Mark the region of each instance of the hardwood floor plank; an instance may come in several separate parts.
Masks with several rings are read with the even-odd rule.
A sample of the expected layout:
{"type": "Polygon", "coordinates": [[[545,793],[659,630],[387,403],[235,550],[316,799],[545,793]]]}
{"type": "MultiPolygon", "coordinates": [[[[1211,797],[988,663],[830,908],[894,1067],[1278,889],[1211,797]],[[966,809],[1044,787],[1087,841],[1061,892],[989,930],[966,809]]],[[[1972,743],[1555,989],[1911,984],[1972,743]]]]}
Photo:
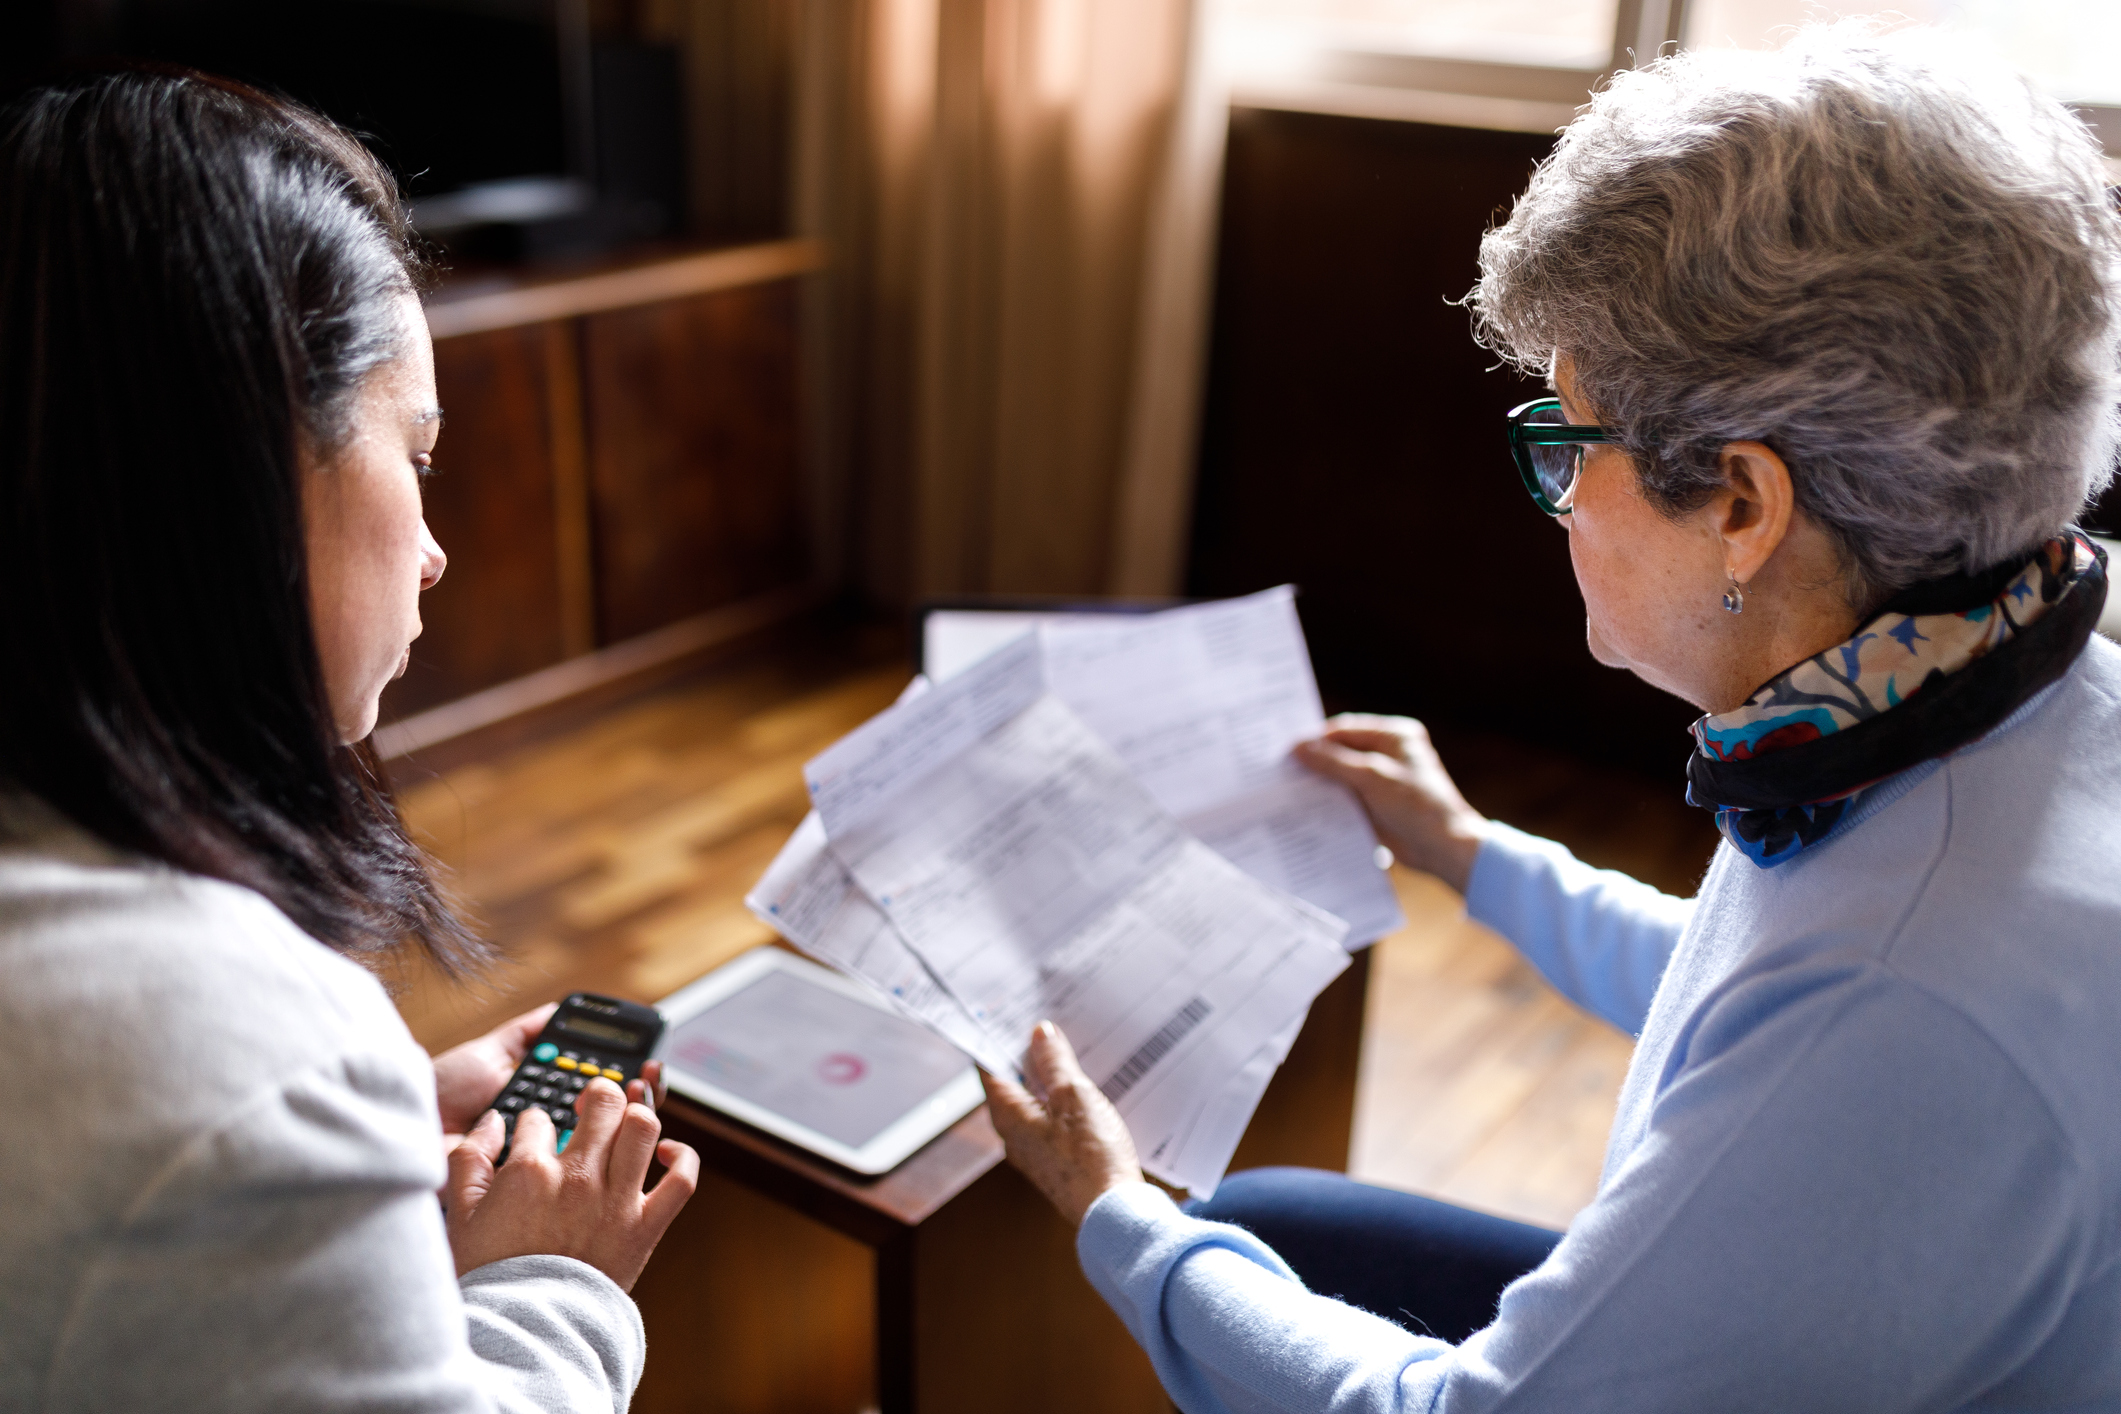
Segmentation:
{"type": "Polygon", "coordinates": [[[1631,1048],[1608,1028],[1589,1018],[1579,1016],[1564,1054],[1508,1125],[1501,1126],[1440,1183],[1438,1196],[1478,1198],[1478,1205],[1497,1208],[1526,1219],[1560,1227],[1593,1197],[1612,1116],[1612,1107],[1631,1048]]]}

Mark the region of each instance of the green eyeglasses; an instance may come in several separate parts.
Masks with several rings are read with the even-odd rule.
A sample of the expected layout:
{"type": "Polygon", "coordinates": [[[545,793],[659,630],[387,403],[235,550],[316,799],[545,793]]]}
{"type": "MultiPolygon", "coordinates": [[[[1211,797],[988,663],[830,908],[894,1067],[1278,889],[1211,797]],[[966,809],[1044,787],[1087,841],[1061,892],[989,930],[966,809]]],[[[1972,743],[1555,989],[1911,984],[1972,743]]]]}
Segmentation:
{"type": "Polygon", "coordinates": [[[1570,514],[1573,495],[1583,462],[1585,444],[1617,442],[1617,437],[1605,427],[1568,424],[1558,398],[1541,398],[1524,403],[1508,412],[1507,434],[1511,452],[1526,487],[1539,507],[1551,517],[1570,514]]]}

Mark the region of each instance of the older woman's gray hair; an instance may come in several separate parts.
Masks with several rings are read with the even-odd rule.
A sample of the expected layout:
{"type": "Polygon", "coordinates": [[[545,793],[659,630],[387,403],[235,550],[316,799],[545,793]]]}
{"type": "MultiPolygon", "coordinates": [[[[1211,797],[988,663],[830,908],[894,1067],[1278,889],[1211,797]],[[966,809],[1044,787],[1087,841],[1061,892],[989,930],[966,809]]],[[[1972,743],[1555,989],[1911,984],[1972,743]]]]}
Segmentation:
{"type": "Polygon", "coordinates": [[[1765,441],[1789,463],[1799,504],[1845,551],[1851,600],[1863,607],[1922,577],[1986,567],[2053,535],[2109,480],[2116,445],[2117,343],[2121,343],[2121,232],[2094,138],[2071,113],[2018,79],[1955,56],[1932,35],[1884,35],[1849,23],[1804,31],[1776,55],[1676,55],[1616,77],[1567,130],[1505,223],[1485,237],[1472,305],[1483,342],[1543,373],[1557,355],[1568,357],[1584,401],[1620,432],[1653,501],[1674,515],[1700,506],[1717,484],[1716,448],[1734,439],[1765,441]]]}

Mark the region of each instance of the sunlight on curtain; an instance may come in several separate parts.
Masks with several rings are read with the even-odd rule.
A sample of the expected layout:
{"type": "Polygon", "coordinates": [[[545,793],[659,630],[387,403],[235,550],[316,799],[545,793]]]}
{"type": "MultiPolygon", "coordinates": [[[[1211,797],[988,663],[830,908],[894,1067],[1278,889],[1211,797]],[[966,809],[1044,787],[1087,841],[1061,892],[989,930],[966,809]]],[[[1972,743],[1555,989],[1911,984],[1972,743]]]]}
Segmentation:
{"type": "Polygon", "coordinates": [[[875,9],[872,57],[873,130],[879,157],[897,170],[918,154],[926,135],[935,80],[936,0],[880,0],[875,9]]]}
{"type": "MultiPolygon", "coordinates": [[[[2028,75],[2061,100],[2084,103],[2121,105],[2121,4],[2114,0],[1898,0],[1889,7],[1879,6],[1877,13],[1970,34],[2002,62],[2028,75]]],[[[1833,11],[1805,0],[1691,0],[1686,17],[1686,44],[1701,47],[1772,48],[1783,42],[1792,28],[1812,20],[1873,12],[1867,7],[1833,11]]]]}
{"type": "Polygon", "coordinates": [[[1611,61],[1619,0],[1221,0],[1217,14],[1224,23],[1267,31],[1301,29],[1316,46],[1485,62],[1601,71],[1611,61]]]}
{"type": "Polygon", "coordinates": [[[827,303],[833,362],[828,379],[841,403],[853,581],[885,601],[964,591],[1086,593],[1102,591],[1113,572],[1113,525],[1128,453],[1145,264],[1190,45],[1192,0],[810,0],[805,85],[805,233],[827,238],[835,254],[827,303]]]}

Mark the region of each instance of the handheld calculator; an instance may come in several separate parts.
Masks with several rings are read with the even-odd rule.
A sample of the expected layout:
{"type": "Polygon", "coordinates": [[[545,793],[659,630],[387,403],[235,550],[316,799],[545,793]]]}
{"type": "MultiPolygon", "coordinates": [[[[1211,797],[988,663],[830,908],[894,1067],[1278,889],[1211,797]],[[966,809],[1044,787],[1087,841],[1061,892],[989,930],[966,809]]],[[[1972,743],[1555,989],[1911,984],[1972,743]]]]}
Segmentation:
{"type": "Polygon", "coordinates": [[[532,1107],[546,1111],[558,1133],[557,1148],[564,1150],[576,1125],[575,1098],[595,1077],[610,1079],[623,1090],[639,1073],[663,1034],[664,1019],[653,1007],[593,994],[577,993],[568,996],[554,1013],[492,1107],[502,1113],[507,1138],[498,1162],[506,1162],[517,1116],[532,1107]]]}

